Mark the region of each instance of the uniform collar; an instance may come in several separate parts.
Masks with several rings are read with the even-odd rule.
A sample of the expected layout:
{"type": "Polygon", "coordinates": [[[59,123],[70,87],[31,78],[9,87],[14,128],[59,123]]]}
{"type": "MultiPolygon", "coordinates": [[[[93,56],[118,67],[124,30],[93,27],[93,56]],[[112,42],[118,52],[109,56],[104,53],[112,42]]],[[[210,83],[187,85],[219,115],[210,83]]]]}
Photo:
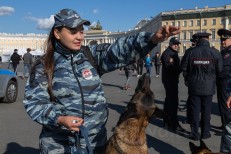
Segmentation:
{"type": "Polygon", "coordinates": [[[55,46],[55,52],[59,53],[60,54],[64,57],[67,58],[71,56],[71,55],[75,55],[79,53],[80,50],[70,50],[63,46],[60,42],[56,41],[55,46]]]}
{"type": "Polygon", "coordinates": [[[198,40],[197,45],[198,46],[210,46],[210,45],[209,41],[203,38],[202,38],[198,40]]]}

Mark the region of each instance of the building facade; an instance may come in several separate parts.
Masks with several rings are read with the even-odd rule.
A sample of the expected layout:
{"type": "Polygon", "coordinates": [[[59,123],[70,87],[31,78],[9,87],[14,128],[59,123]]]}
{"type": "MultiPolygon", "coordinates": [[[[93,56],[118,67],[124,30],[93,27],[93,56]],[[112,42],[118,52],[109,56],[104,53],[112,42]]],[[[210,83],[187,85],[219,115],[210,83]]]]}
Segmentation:
{"type": "MultiPolygon", "coordinates": [[[[220,50],[220,40],[218,35],[217,34],[218,29],[223,28],[227,29],[231,29],[231,5],[226,5],[222,7],[220,7],[210,8],[206,6],[205,8],[200,8],[200,9],[196,7],[194,9],[186,10],[181,9],[176,11],[162,12],[159,14],[148,23],[142,27],[141,27],[140,31],[147,30],[145,31],[155,32],[160,26],[167,25],[180,26],[182,31],[181,33],[176,36],[180,39],[181,44],[179,50],[179,55],[183,55],[186,49],[190,47],[191,45],[190,39],[192,38],[192,35],[198,32],[204,32],[211,33],[210,40],[210,45],[215,47],[216,49],[220,50]]],[[[168,46],[169,40],[166,40],[166,41],[160,44],[156,50],[163,52],[168,46]]]]}
{"type": "Polygon", "coordinates": [[[9,54],[9,52],[14,50],[15,49],[24,49],[28,48],[41,50],[43,49],[43,45],[47,37],[47,35],[45,34],[14,34],[0,33],[0,55],[9,54]]]}
{"type": "MultiPolygon", "coordinates": [[[[179,55],[183,55],[186,49],[190,47],[191,43],[190,40],[192,37],[192,35],[198,32],[207,32],[212,34],[210,38],[210,45],[213,46],[219,50],[220,48],[220,42],[219,38],[217,34],[217,30],[221,28],[231,29],[231,5],[224,5],[226,6],[210,8],[206,6],[205,8],[197,8],[186,10],[181,9],[176,11],[170,11],[162,12],[157,15],[150,20],[143,19],[133,28],[135,29],[123,32],[112,32],[105,30],[89,30],[85,32],[85,36],[84,45],[86,45],[93,40],[95,40],[99,43],[113,43],[118,37],[132,35],[137,33],[141,31],[154,32],[160,27],[164,25],[169,25],[180,26],[182,31],[178,36],[181,42],[181,45],[179,49],[179,55]]],[[[16,48],[19,49],[25,49],[29,47],[35,50],[37,49],[42,50],[45,42],[48,36],[47,34],[12,34],[0,33],[0,55],[6,54],[16,48]]],[[[157,45],[154,50],[162,53],[168,46],[169,39],[157,45]]]]}

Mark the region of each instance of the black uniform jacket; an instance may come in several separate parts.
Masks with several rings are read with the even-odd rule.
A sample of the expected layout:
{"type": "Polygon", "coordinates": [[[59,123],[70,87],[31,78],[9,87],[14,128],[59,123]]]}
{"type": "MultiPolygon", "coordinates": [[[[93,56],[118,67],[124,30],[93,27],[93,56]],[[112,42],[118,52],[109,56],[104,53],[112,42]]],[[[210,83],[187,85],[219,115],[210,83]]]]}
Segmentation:
{"type": "Polygon", "coordinates": [[[200,39],[198,42],[196,47],[192,48],[186,56],[184,62],[182,62],[182,66],[183,74],[185,80],[188,84],[188,93],[192,95],[211,95],[215,94],[216,77],[219,75],[222,70],[222,59],[221,54],[214,49],[210,47],[209,41],[205,39],[200,39]]]}
{"type": "Polygon", "coordinates": [[[162,69],[162,82],[165,84],[175,84],[179,82],[179,74],[181,73],[180,64],[180,60],[177,51],[172,50],[169,46],[163,53],[161,57],[162,69]],[[174,59],[172,60],[174,61],[170,62],[170,58],[174,59]]]}
{"type": "Polygon", "coordinates": [[[231,46],[228,47],[221,51],[222,58],[223,62],[223,69],[219,77],[219,79],[228,79],[229,77],[229,75],[231,71],[231,46]]]}

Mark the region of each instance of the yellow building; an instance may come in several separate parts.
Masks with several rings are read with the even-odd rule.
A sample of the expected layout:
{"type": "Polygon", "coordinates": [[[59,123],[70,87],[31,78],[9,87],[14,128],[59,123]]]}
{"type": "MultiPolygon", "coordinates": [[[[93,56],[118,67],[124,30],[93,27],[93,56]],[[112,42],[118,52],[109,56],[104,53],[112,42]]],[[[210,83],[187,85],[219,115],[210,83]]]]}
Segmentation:
{"type": "MultiPolygon", "coordinates": [[[[193,34],[200,32],[207,32],[212,34],[211,37],[210,44],[216,48],[220,50],[220,42],[219,38],[217,34],[217,30],[221,28],[231,29],[231,5],[224,5],[226,6],[210,8],[206,6],[205,8],[199,8],[195,7],[194,9],[184,10],[182,9],[174,11],[170,11],[162,12],[157,15],[150,20],[146,20],[142,19],[135,27],[134,30],[131,30],[123,32],[110,32],[106,30],[89,30],[85,32],[85,40],[83,44],[86,45],[92,40],[96,40],[100,43],[112,43],[119,37],[126,35],[131,35],[141,31],[155,32],[160,27],[164,25],[171,25],[180,26],[182,31],[178,36],[181,42],[181,45],[179,49],[179,55],[183,55],[186,49],[190,47],[191,43],[190,40],[193,34]]],[[[37,49],[42,50],[45,41],[48,36],[47,34],[12,34],[0,33],[0,55],[1,55],[8,51],[13,51],[14,48],[21,49],[19,48],[25,49],[29,47],[33,49],[37,49]]],[[[159,52],[163,52],[168,46],[169,39],[159,44],[154,50],[159,52]]]]}
{"type": "Polygon", "coordinates": [[[31,48],[32,50],[39,49],[37,50],[42,50],[45,41],[48,36],[45,34],[14,34],[0,33],[0,55],[8,55],[15,49],[22,49],[31,48]]]}
{"type": "MultiPolygon", "coordinates": [[[[231,5],[226,5],[222,7],[218,7],[210,8],[206,6],[205,8],[199,8],[195,7],[194,9],[186,10],[181,9],[181,10],[174,11],[162,12],[141,28],[140,31],[146,30],[147,31],[154,32],[161,26],[165,25],[169,25],[180,26],[182,31],[177,37],[181,40],[181,45],[179,49],[179,55],[183,55],[186,49],[190,47],[191,43],[190,40],[192,37],[192,35],[198,32],[207,32],[212,34],[210,37],[210,45],[220,50],[220,40],[218,35],[217,34],[218,29],[223,28],[227,29],[231,29],[231,5]]],[[[162,53],[168,46],[168,44],[169,40],[167,40],[159,45],[157,50],[161,51],[162,53]]]]}

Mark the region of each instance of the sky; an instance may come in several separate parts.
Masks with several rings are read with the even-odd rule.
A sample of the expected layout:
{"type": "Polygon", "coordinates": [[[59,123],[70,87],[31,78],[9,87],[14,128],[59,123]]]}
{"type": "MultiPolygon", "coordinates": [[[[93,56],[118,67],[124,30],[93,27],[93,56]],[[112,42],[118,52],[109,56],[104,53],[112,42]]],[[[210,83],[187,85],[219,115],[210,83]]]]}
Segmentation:
{"type": "Polygon", "coordinates": [[[75,10],[82,18],[90,21],[93,26],[99,21],[103,29],[109,31],[113,32],[120,31],[128,31],[129,29],[133,29],[138,22],[143,19],[150,19],[155,16],[164,11],[173,11],[183,9],[183,10],[190,9],[194,9],[195,7],[202,8],[206,6],[211,7],[217,7],[227,5],[231,5],[231,0],[163,0],[98,0],[0,0],[0,33],[12,33],[10,34],[19,33],[25,34],[29,33],[44,34],[48,34],[53,25],[54,21],[54,14],[58,13],[60,9],[69,8],[75,10]]]}

